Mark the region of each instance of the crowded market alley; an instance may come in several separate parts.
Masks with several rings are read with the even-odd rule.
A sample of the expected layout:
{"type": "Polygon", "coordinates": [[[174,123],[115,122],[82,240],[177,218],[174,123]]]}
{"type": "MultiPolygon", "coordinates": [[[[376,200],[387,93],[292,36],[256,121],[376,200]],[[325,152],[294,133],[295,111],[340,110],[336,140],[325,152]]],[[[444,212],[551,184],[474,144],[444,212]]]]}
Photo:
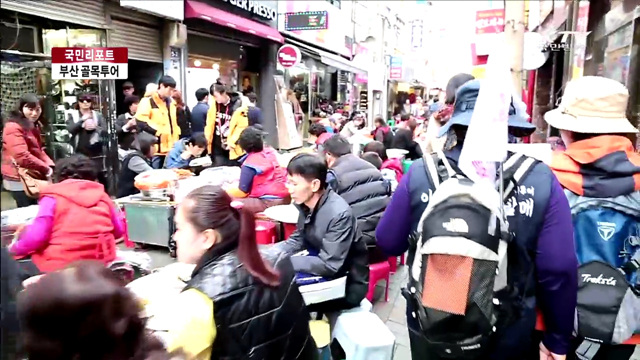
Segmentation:
{"type": "Polygon", "coordinates": [[[1,360],[199,360],[203,359],[300,360],[416,360],[433,359],[640,360],[640,36],[640,0],[387,1],[327,0],[2,0],[0,57],[1,173],[1,360]]]}

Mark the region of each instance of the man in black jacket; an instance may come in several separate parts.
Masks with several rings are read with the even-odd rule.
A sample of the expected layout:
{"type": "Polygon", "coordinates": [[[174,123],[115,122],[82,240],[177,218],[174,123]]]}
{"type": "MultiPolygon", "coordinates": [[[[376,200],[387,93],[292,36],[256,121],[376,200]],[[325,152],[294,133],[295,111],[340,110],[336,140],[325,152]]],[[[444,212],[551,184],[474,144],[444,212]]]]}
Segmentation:
{"type": "Polygon", "coordinates": [[[388,257],[376,249],[375,231],[378,223],[383,214],[390,199],[390,184],[385,181],[380,171],[368,162],[351,153],[351,145],[346,138],[337,135],[328,139],[324,144],[324,150],[329,170],[327,181],[332,190],[339,194],[350,206],[354,215],[357,219],[358,227],[368,248],[370,264],[386,261],[388,257]]]}
{"type": "Polygon", "coordinates": [[[367,293],[369,269],[368,270],[366,247],[359,234],[356,221],[348,204],[337,194],[326,186],[327,167],[325,161],[319,156],[312,154],[299,154],[292,159],[287,168],[289,179],[291,197],[300,212],[296,231],[287,240],[273,246],[273,248],[293,255],[304,250],[308,250],[309,256],[292,256],[291,261],[296,272],[310,274],[332,279],[347,276],[347,281],[345,297],[320,304],[315,304],[309,311],[329,312],[341,310],[358,306],[367,293]]]}
{"type": "Polygon", "coordinates": [[[116,132],[120,141],[127,143],[130,143],[133,148],[140,150],[140,146],[139,142],[141,137],[154,144],[157,140],[155,136],[156,130],[154,129],[145,122],[135,119],[135,115],[139,101],[140,101],[139,97],[132,95],[127,97],[123,100],[128,111],[118,116],[115,124],[116,132]]]}

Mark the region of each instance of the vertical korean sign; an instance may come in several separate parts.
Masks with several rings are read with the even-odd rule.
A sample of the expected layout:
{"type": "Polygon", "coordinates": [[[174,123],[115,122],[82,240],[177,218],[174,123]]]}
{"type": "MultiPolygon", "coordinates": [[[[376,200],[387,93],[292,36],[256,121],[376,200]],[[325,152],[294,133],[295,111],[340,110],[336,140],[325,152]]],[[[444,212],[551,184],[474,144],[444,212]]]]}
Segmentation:
{"type": "Polygon", "coordinates": [[[392,56],[390,62],[390,70],[389,79],[395,80],[402,79],[403,75],[402,60],[402,58],[397,56],[392,56]]]}
{"type": "Polygon", "coordinates": [[[56,80],[67,79],[88,79],[103,80],[128,79],[128,49],[124,47],[104,48],[72,48],[54,47],[51,52],[52,62],[52,79],[56,80]]]}

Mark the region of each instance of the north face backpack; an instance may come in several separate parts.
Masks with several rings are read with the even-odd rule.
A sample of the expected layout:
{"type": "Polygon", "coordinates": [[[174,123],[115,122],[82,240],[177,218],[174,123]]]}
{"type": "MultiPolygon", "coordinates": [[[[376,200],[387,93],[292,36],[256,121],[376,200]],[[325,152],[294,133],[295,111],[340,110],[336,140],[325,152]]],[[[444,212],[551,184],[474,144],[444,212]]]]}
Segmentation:
{"type": "Polygon", "coordinates": [[[521,304],[525,293],[518,294],[510,288],[507,276],[507,254],[511,239],[508,224],[502,210],[504,200],[508,199],[522,179],[526,177],[537,161],[521,154],[513,154],[503,165],[503,176],[504,196],[501,200],[498,189],[481,184],[476,184],[451,165],[442,152],[424,158],[425,167],[435,189],[418,225],[418,238],[410,272],[408,301],[412,302],[421,331],[429,350],[444,358],[461,359],[486,359],[488,355],[488,344],[493,332],[517,319],[516,304],[521,304]]]}
{"type": "Polygon", "coordinates": [[[602,344],[620,344],[627,340],[635,333],[640,333],[640,192],[614,198],[591,198],[579,196],[567,190],[565,191],[571,207],[574,230],[574,237],[579,265],[578,272],[578,293],[575,324],[575,332],[583,341],[575,351],[579,359],[588,360],[594,357],[602,344]]]}

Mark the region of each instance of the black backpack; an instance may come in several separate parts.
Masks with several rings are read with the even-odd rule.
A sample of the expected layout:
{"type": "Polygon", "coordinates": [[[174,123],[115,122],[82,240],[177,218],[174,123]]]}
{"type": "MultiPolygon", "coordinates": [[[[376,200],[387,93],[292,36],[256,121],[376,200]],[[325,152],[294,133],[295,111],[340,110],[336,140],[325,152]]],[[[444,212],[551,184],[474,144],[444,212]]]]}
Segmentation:
{"type": "Polygon", "coordinates": [[[501,200],[498,189],[475,183],[464,175],[441,152],[424,158],[427,174],[435,188],[428,205],[422,215],[417,229],[419,233],[409,273],[409,289],[406,296],[416,310],[413,315],[418,321],[422,335],[429,351],[444,358],[461,359],[488,359],[489,340],[497,330],[510,324],[519,317],[518,309],[524,297],[524,291],[515,291],[508,278],[508,249],[512,240],[506,218],[502,209],[504,200],[509,198],[521,180],[527,175],[537,161],[521,154],[514,154],[503,165],[504,196],[501,200]]]}

